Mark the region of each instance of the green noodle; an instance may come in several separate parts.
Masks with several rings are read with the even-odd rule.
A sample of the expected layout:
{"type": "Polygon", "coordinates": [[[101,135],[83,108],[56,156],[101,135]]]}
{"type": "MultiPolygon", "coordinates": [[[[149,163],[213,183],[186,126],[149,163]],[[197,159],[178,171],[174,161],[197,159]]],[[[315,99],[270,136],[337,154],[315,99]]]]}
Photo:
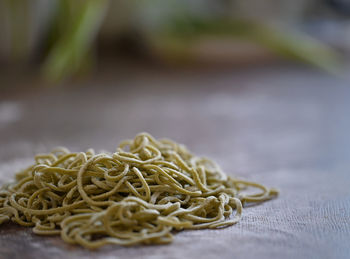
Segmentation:
{"type": "Polygon", "coordinates": [[[35,164],[16,175],[16,182],[3,186],[0,192],[0,224],[10,220],[24,226],[33,227],[34,233],[42,235],[60,235],[65,242],[76,244],[92,249],[108,244],[128,245],[139,244],[158,244],[172,242],[174,230],[228,227],[238,222],[242,215],[242,202],[260,202],[270,199],[278,194],[275,189],[270,189],[257,183],[245,181],[228,176],[211,160],[192,155],[184,146],[169,140],[157,140],[146,133],[141,133],[132,140],[123,141],[115,153],[95,154],[92,149],[79,153],[72,153],[64,148],[59,148],[48,154],[35,156],[35,164]],[[243,192],[248,188],[255,188],[261,191],[250,195],[243,192]],[[232,217],[234,209],[236,214],[232,217]]]}

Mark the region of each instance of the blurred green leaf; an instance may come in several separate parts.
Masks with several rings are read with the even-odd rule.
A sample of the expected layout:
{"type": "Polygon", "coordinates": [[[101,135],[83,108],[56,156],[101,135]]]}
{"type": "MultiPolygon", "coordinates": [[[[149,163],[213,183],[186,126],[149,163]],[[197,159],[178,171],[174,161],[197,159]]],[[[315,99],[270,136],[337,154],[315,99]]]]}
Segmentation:
{"type": "Polygon", "coordinates": [[[340,58],[335,50],[323,43],[305,34],[288,29],[276,28],[260,23],[249,21],[229,19],[204,19],[187,16],[183,16],[178,19],[173,19],[173,21],[164,25],[161,29],[163,33],[161,37],[165,39],[168,38],[167,42],[173,41],[173,46],[177,42],[184,47],[181,43],[181,41],[187,44],[194,44],[203,36],[229,37],[246,39],[259,44],[284,57],[301,61],[318,67],[332,73],[337,71],[340,65],[340,58]]]}
{"type": "Polygon", "coordinates": [[[96,36],[101,23],[105,14],[105,11],[108,4],[108,0],[93,0],[77,1],[61,0],[60,5],[58,19],[61,19],[65,23],[59,29],[63,31],[50,50],[46,59],[43,65],[43,72],[45,77],[51,81],[59,81],[76,73],[84,66],[84,62],[96,36]]]}

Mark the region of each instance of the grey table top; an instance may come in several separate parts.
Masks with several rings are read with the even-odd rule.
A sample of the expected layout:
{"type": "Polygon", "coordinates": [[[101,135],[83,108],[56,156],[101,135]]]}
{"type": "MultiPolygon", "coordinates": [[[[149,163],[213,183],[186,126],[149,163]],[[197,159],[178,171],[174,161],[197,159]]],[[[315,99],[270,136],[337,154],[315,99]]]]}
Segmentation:
{"type": "Polygon", "coordinates": [[[168,245],[127,247],[111,246],[93,252],[63,243],[59,237],[43,237],[32,234],[31,230],[13,225],[0,225],[0,258],[43,258],[165,258],[350,258],[350,240],[350,79],[345,77],[337,78],[315,71],[293,67],[278,65],[265,68],[236,71],[177,71],[146,69],[111,68],[94,77],[88,82],[51,90],[27,89],[25,80],[17,82],[18,91],[8,88],[0,93],[0,183],[10,180],[16,171],[30,163],[34,154],[47,151],[56,146],[66,146],[76,151],[92,147],[99,150],[113,151],[121,140],[134,137],[138,132],[146,131],[157,137],[167,137],[186,144],[194,153],[211,157],[218,162],[227,173],[257,181],[280,189],[281,193],[277,199],[255,206],[245,208],[241,222],[231,227],[217,230],[184,231],[176,234],[174,242],[168,245]]]}

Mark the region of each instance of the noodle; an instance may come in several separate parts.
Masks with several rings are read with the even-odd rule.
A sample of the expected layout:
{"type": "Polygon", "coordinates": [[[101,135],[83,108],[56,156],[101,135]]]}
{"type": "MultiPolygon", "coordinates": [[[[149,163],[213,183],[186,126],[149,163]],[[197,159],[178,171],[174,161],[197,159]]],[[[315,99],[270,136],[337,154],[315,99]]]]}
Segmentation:
{"type": "Polygon", "coordinates": [[[22,226],[33,227],[34,233],[42,235],[60,235],[65,242],[72,244],[78,244],[91,249],[97,248],[107,244],[130,245],[139,244],[159,244],[172,242],[174,230],[228,227],[238,222],[242,215],[242,202],[261,202],[275,197],[278,193],[275,189],[271,189],[259,184],[238,179],[228,176],[211,160],[194,156],[184,146],[169,140],[157,140],[146,133],[141,133],[132,140],[123,141],[117,151],[111,154],[105,153],[97,154],[91,149],[85,152],[73,153],[64,148],[55,149],[51,153],[35,156],[35,164],[17,174],[15,183],[4,185],[0,191],[0,224],[11,220],[22,226]],[[247,188],[255,188],[260,191],[255,194],[243,194],[247,188]],[[236,214],[229,220],[234,210],[236,214]]]}

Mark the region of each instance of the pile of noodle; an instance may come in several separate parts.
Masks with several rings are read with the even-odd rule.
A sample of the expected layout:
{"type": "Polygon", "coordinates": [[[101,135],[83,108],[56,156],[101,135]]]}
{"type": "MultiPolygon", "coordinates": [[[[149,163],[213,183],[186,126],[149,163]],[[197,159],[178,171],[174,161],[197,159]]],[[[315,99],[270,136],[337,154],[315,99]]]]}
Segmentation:
{"type": "Polygon", "coordinates": [[[168,243],[172,241],[174,230],[213,228],[218,228],[233,225],[241,219],[243,202],[260,202],[268,200],[277,195],[277,191],[256,183],[242,180],[228,176],[210,159],[194,156],[184,146],[169,140],[157,140],[146,133],[141,133],[132,140],[123,141],[115,153],[107,153],[95,154],[93,150],[73,154],[64,148],[59,148],[48,154],[35,156],[35,164],[17,174],[15,183],[4,185],[0,191],[0,224],[8,221],[12,221],[23,226],[33,227],[34,233],[42,235],[60,235],[64,241],[73,244],[78,244],[91,249],[100,247],[106,244],[131,245],[136,244],[153,244],[168,243]],[[244,194],[247,188],[254,188],[258,190],[255,194],[244,194]]]}

